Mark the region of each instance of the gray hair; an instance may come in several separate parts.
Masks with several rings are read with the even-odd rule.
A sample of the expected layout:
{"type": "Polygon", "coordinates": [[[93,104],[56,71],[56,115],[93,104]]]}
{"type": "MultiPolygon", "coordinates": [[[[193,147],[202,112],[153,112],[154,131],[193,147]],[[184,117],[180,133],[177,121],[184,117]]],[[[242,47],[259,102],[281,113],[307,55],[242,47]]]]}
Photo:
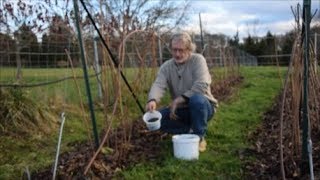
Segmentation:
{"type": "Polygon", "coordinates": [[[172,41],[175,40],[181,40],[184,44],[187,50],[191,51],[189,52],[194,52],[196,48],[196,45],[193,43],[191,38],[189,34],[185,32],[178,32],[180,33],[176,33],[172,35],[170,39],[170,43],[169,46],[171,50],[172,48],[172,41]]]}

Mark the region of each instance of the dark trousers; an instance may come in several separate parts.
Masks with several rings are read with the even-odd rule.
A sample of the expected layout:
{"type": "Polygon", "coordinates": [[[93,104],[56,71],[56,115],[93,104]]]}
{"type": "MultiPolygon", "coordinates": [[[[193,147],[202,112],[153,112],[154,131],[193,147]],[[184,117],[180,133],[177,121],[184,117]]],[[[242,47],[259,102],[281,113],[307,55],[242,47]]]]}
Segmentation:
{"type": "Polygon", "coordinates": [[[201,138],[206,135],[208,121],[213,117],[214,113],[214,107],[206,97],[200,94],[196,94],[189,98],[188,107],[178,108],[177,107],[176,114],[178,117],[177,121],[169,118],[170,110],[169,108],[160,109],[160,113],[162,114],[161,125],[161,130],[168,133],[175,134],[181,134],[190,133],[197,134],[201,138]]]}

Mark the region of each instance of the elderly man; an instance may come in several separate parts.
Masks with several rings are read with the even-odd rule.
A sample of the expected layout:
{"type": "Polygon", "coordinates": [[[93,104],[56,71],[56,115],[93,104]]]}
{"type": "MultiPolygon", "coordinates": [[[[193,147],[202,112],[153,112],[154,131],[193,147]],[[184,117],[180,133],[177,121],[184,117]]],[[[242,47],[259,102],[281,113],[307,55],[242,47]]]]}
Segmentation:
{"type": "Polygon", "coordinates": [[[204,138],[207,130],[207,122],[213,117],[217,104],[217,100],[212,96],[210,88],[211,78],[205,58],[200,54],[194,53],[195,47],[188,33],[182,32],[173,35],[170,40],[170,46],[172,58],[162,64],[155,80],[150,90],[146,107],[147,110],[152,111],[157,108],[157,104],[163,96],[166,90],[169,90],[172,100],[169,106],[159,111],[162,115],[161,126],[161,130],[168,133],[176,134],[191,133],[196,134],[200,137],[199,150],[201,152],[205,151],[207,143],[204,138]]]}

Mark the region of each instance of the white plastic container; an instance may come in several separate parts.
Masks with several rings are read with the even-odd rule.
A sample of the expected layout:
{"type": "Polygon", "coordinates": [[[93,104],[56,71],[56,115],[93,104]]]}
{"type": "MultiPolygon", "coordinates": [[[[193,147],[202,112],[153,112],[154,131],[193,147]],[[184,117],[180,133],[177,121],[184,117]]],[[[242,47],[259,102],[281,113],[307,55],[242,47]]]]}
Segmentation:
{"type": "Polygon", "coordinates": [[[197,160],[199,157],[199,143],[200,139],[198,135],[192,134],[181,134],[179,135],[175,135],[172,137],[174,153],[174,156],[179,159],[188,160],[197,160]]]}
{"type": "Polygon", "coordinates": [[[151,112],[146,112],[143,116],[143,121],[145,122],[148,129],[148,130],[153,131],[160,129],[161,125],[161,120],[162,116],[160,112],[158,111],[155,111],[151,112]]]}

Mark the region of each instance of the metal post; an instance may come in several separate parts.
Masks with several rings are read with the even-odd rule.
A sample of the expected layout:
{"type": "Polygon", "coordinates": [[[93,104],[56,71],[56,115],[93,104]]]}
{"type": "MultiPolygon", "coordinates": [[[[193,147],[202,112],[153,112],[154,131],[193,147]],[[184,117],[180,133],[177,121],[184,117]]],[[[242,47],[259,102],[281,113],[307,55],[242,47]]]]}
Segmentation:
{"type": "Polygon", "coordinates": [[[203,35],[202,26],[201,15],[199,12],[199,19],[200,27],[201,41],[201,50],[200,53],[204,48],[204,44],[203,35]]]}
{"type": "Polygon", "coordinates": [[[54,167],[53,174],[53,178],[51,179],[55,180],[56,178],[56,174],[58,162],[60,150],[61,145],[61,141],[62,137],[63,129],[65,121],[65,114],[66,113],[62,112],[61,117],[61,124],[60,128],[58,141],[56,155],[54,167]]]}
{"type": "Polygon", "coordinates": [[[308,106],[308,87],[309,59],[309,53],[310,23],[310,15],[311,7],[310,9],[311,4],[311,0],[304,0],[303,3],[303,9],[304,15],[303,24],[305,28],[304,39],[304,62],[303,83],[303,92],[302,113],[302,131],[303,129],[302,136],[302,166],[305,166],[309,168],[305,168],[310,170],[310,168],[308,163],[308,140],[310,137],[309,127],[308,106]]]}
{"type": "Polygon", "coordinates": [[[96,78],[97,76],[98,86],[98,95],[101,100],[102,98],[102,93],[101,78],[100,72],[101,70],[99,62],[98,52],[97,45],[97,41],[99,41],[99,38],[96,32],[95,31],[94,40],[94,52],[95,66],[95,70],[97,75],[96,78]]]}
{"type": "Polygon", "coordinates": [[[224,66],[222,52],[222,47],[221,46],[217,47],[219,48],[219,57],[220,67],[223,67],[224,66]]]}
{"type": "Polygon", "coordinates": [[[162,50],[161,41],[160,36],[160,32],[159,34],[160,30],[158,33],[158,39],[159,53],[159,63],[162,64],[163,63],[162,50]]]}
{"type": "Polygon", "coordinates": [[[317,73],[318,62],[317,55],[317,34],[315,31],[314,49],[315,55],[315,57],[314,61],[315,59],[314,63],[315,73],[317,73]]]}
{"type": "Polygon", "coordinates": [[[312,142],[310,138],[308,141],[308,150],[309,160],[310,174],[310,180],[314,180],[313,164],[312,149],[312,142]]]}
{"type": "Polygon", "coordinates": [[[94,113],[92,100],[89,81],[88,75],[85,58],[84,51],[83,43],[82,38],[80,26],[79,17],[79,9],[77,0],[74,0],[74,7],[76,22],[76,26],[78,34],[78,38],[80,47],[81,58],[83,71],[84,75],[85,82],[87,95],[88,99],[88,102],[90,110],[91,120],[92,120],[93,132],[95,140],[96,148],[100,147],[99,146],[99,142],[97,130],[96,126],[95,115],[94,113]]]}

